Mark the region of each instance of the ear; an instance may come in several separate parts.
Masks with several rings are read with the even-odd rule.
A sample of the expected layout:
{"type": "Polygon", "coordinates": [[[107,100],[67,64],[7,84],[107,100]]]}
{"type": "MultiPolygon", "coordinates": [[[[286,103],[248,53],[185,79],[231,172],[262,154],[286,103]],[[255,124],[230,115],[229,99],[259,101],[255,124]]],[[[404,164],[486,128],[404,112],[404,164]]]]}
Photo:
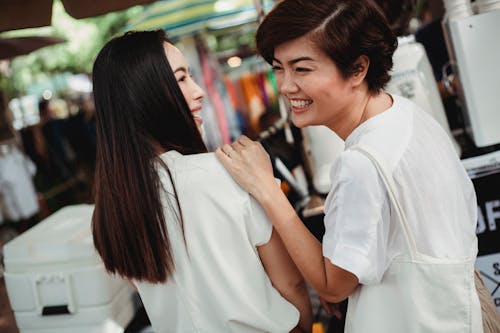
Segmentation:
{"type": "Polygon", "coordinates": [[[353,66],[356,72],[352,74],[351,79],[353,86],[358,86],[362,84],[363,83],[370,65],[370,60],[366,55],[362,55],[358,57],[353,66]]]}

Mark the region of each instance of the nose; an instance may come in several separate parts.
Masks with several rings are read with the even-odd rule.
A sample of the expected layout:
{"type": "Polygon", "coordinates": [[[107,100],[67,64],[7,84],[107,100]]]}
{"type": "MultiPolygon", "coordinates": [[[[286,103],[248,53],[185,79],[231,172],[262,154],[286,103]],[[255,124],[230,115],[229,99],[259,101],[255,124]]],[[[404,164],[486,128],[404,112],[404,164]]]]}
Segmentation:
{"type": "Polygon", "coordinates": [[[294,81],[292,75],[289,74],[285,72],[282,76],[280,82],[278,82],[277,81],[280,92],[285,95],[287,94],[294,93],[298,91],[298,87],[296,83],[294,81]]]}
{"type": "Polygon", "coordinates": [[[205,93],[203,89],[195,82],[193,80],[193,91],[192,96],[194,100],[201,100],[205,97],[205,93]]]}

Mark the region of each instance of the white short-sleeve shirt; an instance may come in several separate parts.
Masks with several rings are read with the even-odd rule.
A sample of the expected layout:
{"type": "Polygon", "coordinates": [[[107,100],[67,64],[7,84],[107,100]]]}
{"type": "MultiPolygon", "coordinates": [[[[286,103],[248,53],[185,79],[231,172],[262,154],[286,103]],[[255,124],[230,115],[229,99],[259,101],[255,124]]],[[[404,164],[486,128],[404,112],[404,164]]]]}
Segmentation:
{"type": "Polygon", "coordinates": [[[392,260],[406,250],[399,224],[392,220],[387,192],[372,162],[360,152],[348,150],[354,145],[359,144],[369,146],[383,156],[387,163],[396,185],[396,195],[402,206],[414,235],[418,252],[440,258],[456,258],[471,257],[477,255],[477,240],[475,232],[477,220],[477,206],[474,188],[455,151],[450,140],[440,125],[412,102],[402,97],[393,95],[393,105],[386,111],[369,119],[354,130],[345,141],[345,150],[334,163],[331,172],[332,188],[327,197],[325,205],[325,234],[323,240],[323,255],[336,265],[356,275],[361,284],[377,284],[392,260]]]}
{"type": "Polygon", "coordinates": [[[175,270],[172,277],[164,284],[154,284],[135,281],[155,333],[233,332],[237,333],[274,332],[288,332],[298,323],[299,311],[279,294],[266,274],[259,257],[256,247],[268,242],[272,232],[272,226],[261,206],[247,193],[238,186],[219,162],[213,153],[209,153],[184,156],[172,150],[160,156],[171,172],[182,211],[186,247],[178,222],[172,215],[172,211],[177,211],[174,200],[169,201],[175,205],[172,209],[167,198],[174,199],[170,179],[166,171],[159,169],[162,183],[167,193],[163,197],[168,234],[174,254],[175,270]]]}

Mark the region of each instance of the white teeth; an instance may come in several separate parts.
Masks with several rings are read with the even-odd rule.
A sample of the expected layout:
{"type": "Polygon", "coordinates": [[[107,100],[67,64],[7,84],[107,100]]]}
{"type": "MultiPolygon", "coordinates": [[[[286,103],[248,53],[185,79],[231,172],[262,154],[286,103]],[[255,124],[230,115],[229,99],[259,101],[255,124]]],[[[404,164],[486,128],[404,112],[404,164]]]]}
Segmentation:
{"type": "Polygon", "coordinates": [[[291,105],[294,107],[299,108],[303,108],[311,104],[312,102],[313,101],[297,100],[290,100],[291,105]]]}

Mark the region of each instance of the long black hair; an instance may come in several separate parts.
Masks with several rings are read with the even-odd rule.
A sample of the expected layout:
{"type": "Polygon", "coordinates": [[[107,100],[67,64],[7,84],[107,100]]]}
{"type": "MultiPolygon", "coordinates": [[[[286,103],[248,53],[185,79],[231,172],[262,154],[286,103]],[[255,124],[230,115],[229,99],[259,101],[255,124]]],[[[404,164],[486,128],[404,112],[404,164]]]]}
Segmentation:
{"type": "MultiPolygon", "coordinates": [[[[158,173],[159,164],[168,170],[158,157],[159,151],[175,150],[183,154],[206,152],[206,148],[170,65],[166,57],[164,46],[168,41],[163,30],[155,31],[129,32],[108,42],[99,53],[93,66],[93,84],[96,112],[97,142],[95,192],[95,208],[92,225],[94,244],[104,263],[107,270],[125,277],[152,282],[165,282],[174,270],[173,257],[166,226],[165,216],[160,198],[161,184],[158,173]]],[[[179,219],[182,227],[182,212],[179,219]]]]}

